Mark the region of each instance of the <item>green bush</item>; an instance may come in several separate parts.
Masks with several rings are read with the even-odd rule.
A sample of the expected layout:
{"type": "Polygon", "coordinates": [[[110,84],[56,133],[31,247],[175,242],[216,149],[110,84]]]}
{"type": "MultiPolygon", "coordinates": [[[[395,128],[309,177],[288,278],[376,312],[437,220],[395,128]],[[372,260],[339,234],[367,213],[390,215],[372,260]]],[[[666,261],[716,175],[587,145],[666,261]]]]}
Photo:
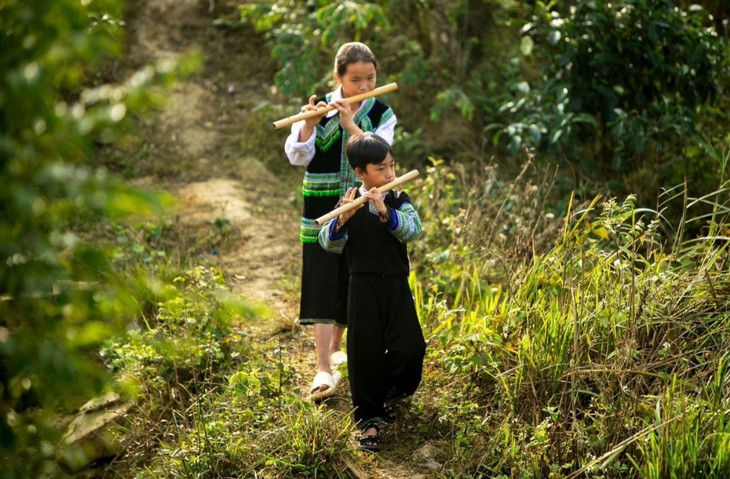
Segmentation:
{"type": "Polygon", "coordinates": [[[36,0],[29,2],[10,1],[0,4],[0,34],[4,40],[0,56],[0,192],[0,341],[0,468],[7,477],[39,477],[43,461],[53,457],[59,433],[55,413],[72,409],[107,387],[107,374],[94,354],[99,343],[123,326],[134,310],[134,299],[112,267],[106,249],[85,240],[76,227],[86,222],[162,210],[163,200],[159,196],[130,187],[91,163],[96,142],[111,140],[117,131],[129,125],[132,116],[152,102],[148,86],[169,84],[182,69],[173,64],[146,67],[124,84],[99,84],[95,73],[102,63],[120,52],[122,1],[81,2],[70,0],[36,0]]]}
{"type": "MultiPolygon", "coordinates": [[[[689,202],[685,223],[702,223],[708,234],[684,241],[682,233],[666,238],[664,218],[653,211],[637,207],[635,198],[601,200],[597,197],[587,205],[568,204],[568,214],[548,248],[533,248],[528,261],[520,261],[520,236],[509,236],[506,242],[488,241],[491,231],[509,231],[509,222],[534,215],[519,181],[501,190],[481,180],[475,181],[496,196],[484,195],[483,190],[463,188],[473,182],[441,166],[438,182],[442,196],[431,209],[451,221],[459,210],[461,230],[436,217],[424,240],[438,256],[439,248],[468,245],[458,259],[435,263],[425,253],[412,281],[420,315],[431,344],[429,381],[436,382],[435,389],[460,400],[449,408],[448,423],[464,425],[448,432],[454,459],[444,466],[455,477],[579,477],[582,471],[618,477],[725,476],[729,451],[724,437],[727,421],[727,381],[725,352],[727,348],[727,249],[727,201],[723,195],[709,195],[713,214],[695,216],[702,202],[689,202]],[[507,205],[514,191],[521,191],[508,215],[499,211],[488,216],[494,222],[474,244],[464,240],[480,229],[481,209],[467,206],[480,203],[488,213],[497,205],[507,205]],[[461,210],[447,208],[449,198],[462,199],[461,210]],[[503,260],[500,270],[489,259],[503,260]],[[468,428],[470,441],[461,440],[468,428]]],[[[535,231],[523,226],[515,231],[535,231]]]]}
{"type": "Polygon", "coordinates": [[[725,40],[716,33],[703,9],[695,4],[686,11],[678,9],[671,1],[628,0],[624,1],[579,1],[565,11],[538,1],[533,19],[523,27],[523,44],[530,45],[527,50],[544,59],[539,80],[524,82],[519,95],[501,108],[510,113],[511,123],[498,131],[508,138],[512,152],[523,146],[535,147],[557,158],[581,163],[586,170],[596,168],[595,177],[616,177],[654,161],[656,156],[665,164],[677,157],[691,136],[716,135],[716,130],[697,131],[703,106],[717,104],[727,83],[729,65],[725,40]]]}
{"type": "Polygon", "coordinates": [[[287,361],[292,357],[281,342],[255,339],[232,329],[233,322],[252,317],[259,324],[268,320],[265,312],[243,304],[229,293],[220,274],[214,270],[197,266],[175,280],[176,286],[160,297],[159,309],[144,328],[110,340],[102,351],[103,357],[121,383],[137,392],[138,412],[128,421],[123,439],[127,452],[114,469],[152,477],[349,477],[346,463],[355,459],[351,436],[354,425],[340,412],[303,400],[296,381],[297,373],[287,361]]]}
{"type": "Polygon", "coordinates": [[[276,59],[280,67],[274,78],[277,88],[285,98],[293,99],[297,97],[307,98],[315,91],[325,91],[332,78],[332,63],[335,50],[344,39],[362,41],[365,32],[370,32],[374,29],[387,29],[389,25],[382,6],[365,2],[330,2],[324,1],[314,2],[316,9],[311,4],[290,0],[272,0],[268,2],[244,3],[240,8],[242,21],[251,22],[256,26],[257,31],[265,35],[271,47],[272,56],[276,59]]]}

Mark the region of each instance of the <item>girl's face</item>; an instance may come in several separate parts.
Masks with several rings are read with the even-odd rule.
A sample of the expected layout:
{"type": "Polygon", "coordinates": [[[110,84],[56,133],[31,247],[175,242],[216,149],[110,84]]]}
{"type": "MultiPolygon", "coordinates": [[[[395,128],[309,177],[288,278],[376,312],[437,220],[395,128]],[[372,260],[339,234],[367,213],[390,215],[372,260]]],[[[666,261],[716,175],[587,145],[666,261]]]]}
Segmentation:
{"type": "Polygon", "coordinates": [[[345,74],[341,76],[337,75],[337,79],[342,86],[342,93],[345,98],[368,92],[375,88],[377,77],[376,69],[374,63],[360,61],[360,62],[349,64],[346,69],[345,74]]]}
{"type": "Polygon", "coordinates": [[[395,160],[389,153],[384,160],[377,164],[367,164],[364,171],[360,168],[356,168],[355,171],[356,175],[363,180],[363,187],[368,190],[374,187],[380,187],[392,181],[396,178],[395,171],[395,160]]]}

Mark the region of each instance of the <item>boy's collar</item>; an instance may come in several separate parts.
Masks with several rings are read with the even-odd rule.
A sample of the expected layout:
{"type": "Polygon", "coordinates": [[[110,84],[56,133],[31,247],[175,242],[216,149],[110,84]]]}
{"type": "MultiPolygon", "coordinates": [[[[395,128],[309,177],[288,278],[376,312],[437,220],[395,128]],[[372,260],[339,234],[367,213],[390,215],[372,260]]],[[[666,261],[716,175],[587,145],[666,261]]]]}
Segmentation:
{"type": "MultiPolygon", "coordinates": [[[[359,187],[359,193],[361,196],[365,194],[368,190],[361,184],[359,187]]],[[[382,193],[381,195],[384,199],[387,195],[387,191],[386,193],[382,193]]]]}

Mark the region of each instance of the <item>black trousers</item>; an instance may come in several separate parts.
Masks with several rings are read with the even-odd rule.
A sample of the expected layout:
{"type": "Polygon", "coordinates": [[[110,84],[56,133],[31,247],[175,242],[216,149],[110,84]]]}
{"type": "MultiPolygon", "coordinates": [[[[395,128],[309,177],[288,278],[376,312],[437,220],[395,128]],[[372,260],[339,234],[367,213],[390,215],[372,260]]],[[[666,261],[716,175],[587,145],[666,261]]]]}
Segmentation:
{"type": "Polygon", "coordinates": [[[374,274],[351,274],[348,298],[348,322],[347,345],[349,379],[357,426],[363,428],[373,422],[382,421],[384,402],[389,398],[409,396],[415,392],[421,380],[426,346],[406,277],[385,276],[374,274]]]}

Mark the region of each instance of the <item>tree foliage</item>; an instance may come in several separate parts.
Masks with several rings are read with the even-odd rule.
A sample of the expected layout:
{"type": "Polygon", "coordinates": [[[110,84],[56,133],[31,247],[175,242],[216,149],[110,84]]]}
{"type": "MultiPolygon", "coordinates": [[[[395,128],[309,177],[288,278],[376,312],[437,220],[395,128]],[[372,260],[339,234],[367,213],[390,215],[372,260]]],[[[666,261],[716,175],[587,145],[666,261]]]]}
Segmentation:
{"type": "Polygon", "coordinates": [[[655,148],[672,143],[674,139],[697,133],[697,117],[700,106],[717,102],[728,74],[724,43],[708,23],[708,14],[697,5],[684,12],[667,0],[629,0],[625,1],[579,1],[564,14],[553,7],[538,2],[533,21],[523,26],[524,42],[542,50],[542,55],[546,60],[542,65],[540,78],[524,87],[523,94],[504,106],[514,120],[506,130],[512,148],[527,145],[576,159],[585,154],[580,149],[590,143],[593,150],[589,159],[602,173],[611,170],[623,172],[636,168],[650,143],[655,148]]]}
{"type": "MultiPolygon", "coordinates": [[[[726,110],[730,74],[726,38],[715,30],[719,22],[700,6],[661,0],[580,1],[570,2],[515,2],[507,0],[411,1],[290,2],[279,0],[243,5],[243,21],[252,21],[270,37],[272,51],[282,67],[274,82],[285,98],[306,98],[313,90],[322,90],[331,70],[331,59],[337,44],[355,38],[367,42],[383,61],[389,81],[398,81],[402,88],[392,99],[402,131],[396,148],[425,158],[434,154],[457,161],[478,159],[497,153],[508,164],[528,149],[539,151],[538,161],[570,163],[597,181],[626,181],[626,176],[646,165],[659,165],[660,182],[676,183],[686,176],[714,170],[707,162],[695,167],[686,150],[706,141],[722,149],[729,120],[726,110]]],[[[724,10],[715,2],[707,1],[708,8],[723,15],[724,10]]],[[[716,178],[708,178],[704,186],[716,186],[716,178]]]]}
{"type": "Polygon", "coordinates": [[[282,94],[289,97],[302,92],[308,92],[328,79],[322,79],[320,75],[323,52],[329,53],[343,37],[361,41],[365,32],[390,28],[383,7],[370,3],[362,3],[357,1],[333,2],[322,0],[315,2],[302,2],[294,0],[275,0],[266,5],[260,2],[243,4],[240,8],[242,20],[254,22],[257,31],[264,33],[272,44],[272,56],[279,62],[281,67],[275,76],[275,81],[282,94]]]}
{"type": "Polygon", "coordinates": [[[111,140],[116,132],[128,125],[132,114],[155,102],[147,87],[169,83],[180,70],[174,63],[144,68],[123,84],[101,84],[97,78],[104,61],[119,53],[124,32],[121,20],[123,2],[116,0],[95,1],[55,0],[11,1],[0,2],[0,34],[3,46],[0,52],[0,207],[0,419],[0,469],[5,477],[40,477],[41,460],[53,457],[59,432],[52,421],[54,413],[70,409],[105,387],[105,372],[94,359],[98,344],[130,317],[135,302],[111,267],[106,250],[83,239],[75,226],[131,213],[160,210],[162,197],[128,187],[91,162],[96,142],[111,140]]]}

